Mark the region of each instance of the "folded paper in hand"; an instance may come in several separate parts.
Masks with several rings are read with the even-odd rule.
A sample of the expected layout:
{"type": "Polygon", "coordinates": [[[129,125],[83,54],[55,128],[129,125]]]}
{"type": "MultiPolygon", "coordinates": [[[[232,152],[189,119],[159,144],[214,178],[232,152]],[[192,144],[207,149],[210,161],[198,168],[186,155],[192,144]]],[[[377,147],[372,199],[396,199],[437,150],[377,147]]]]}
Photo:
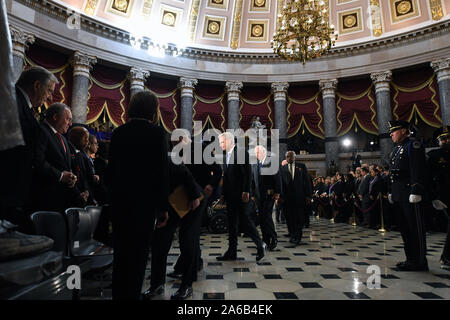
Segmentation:
{"type": "MultiPolygon", "coordinates": [[[[183,186],[179,185],[169,196],[169,202],[172,207],[177,213],[180,217],[181,218],[183,218],[191,209],[190,205],[191,203],[191,199],[190,201],[183,186]]],[[[197,199],[202,200],[204,196],[202,195],[197,199]]]]}

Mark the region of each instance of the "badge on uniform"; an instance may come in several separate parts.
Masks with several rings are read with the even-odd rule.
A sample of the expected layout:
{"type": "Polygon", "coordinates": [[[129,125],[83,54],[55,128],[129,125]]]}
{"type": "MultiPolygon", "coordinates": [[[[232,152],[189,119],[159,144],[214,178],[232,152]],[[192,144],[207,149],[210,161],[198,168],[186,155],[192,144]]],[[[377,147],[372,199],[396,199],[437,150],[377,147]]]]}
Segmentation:
{"type": "Polygon", "coordinates": [[[418,141],[414,141],[413,144],[412,144],[415,149],[420,149],[421,145],[422,144],[418,141]]]}

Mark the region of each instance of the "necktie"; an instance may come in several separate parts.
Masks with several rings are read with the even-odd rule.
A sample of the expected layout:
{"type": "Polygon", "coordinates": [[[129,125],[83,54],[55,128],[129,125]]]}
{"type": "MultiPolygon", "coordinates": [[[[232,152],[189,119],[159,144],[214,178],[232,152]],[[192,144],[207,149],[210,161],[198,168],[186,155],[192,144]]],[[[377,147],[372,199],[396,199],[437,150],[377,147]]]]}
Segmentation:
{"type": "Polygon", "coordinates": [[[289,164],[291,176],[292,180],[294,180],[294,175],[293,164],[291,164],[293,163],[289,164]]]}
{"type": "Polygon", "coordinates": [[[262,163],[258,161],[258,175],[262,174],[261,173],[262,163]]]}
{"type": "Polygon", "coordinates": [[[228,166],[230,161],[231,153],[232,152],[228,152],[227,154],[227,158],[226,165],[228,166]]]}
{"type": "Polygon", "coordinates": [[[57,131],[57,135],[59,139],[60,140],[64,150],[64,153],[67,153],[66,147],[63,140],[62,135],[58,132],[57,131]]]}

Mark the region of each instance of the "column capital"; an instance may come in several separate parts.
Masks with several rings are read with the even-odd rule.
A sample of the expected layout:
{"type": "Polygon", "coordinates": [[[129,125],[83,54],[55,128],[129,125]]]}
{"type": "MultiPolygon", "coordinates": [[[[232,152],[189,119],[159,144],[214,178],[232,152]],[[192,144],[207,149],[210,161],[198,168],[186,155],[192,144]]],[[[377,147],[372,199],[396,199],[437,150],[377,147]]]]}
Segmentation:
{"type": "Polygon", "coordinates": [[[178,86],[181,90],[181,94],[182,98],[184,96],[193,97],[194,89],[198,82],[198,80],[196,79],[190,78],[180,77],[179,81],[178,86]]]}
{"type": "Polygon", "coordinates": [[[140,69],[142,68],[131,67],[129,72],[128,77],[130,81],[130,89],[131,91],[136,90],[143,91],[145,87],[144,85],[145,83],[146,78],[150,77],[150,73],[148,70],[140,69]]]}
{"type": "Polygon", "coordinates": [[[335,92],[337,87],[338,81],[337,79],[328,79],[326,80],[320,80],[319,83],[320,88],[322,91],[323,98],[325,98],[330,97],[335,98],[335,92]]]}
{"type": "Polygon", "coordinates": [[[89,78],[89,74],[91,69],[93,65],[97,63],[97,61],[96,57],[86,54],[83,53],[79,51],[75,51],[71,59],[71,66],[72,64],[74,70],[73,75],[74,76],[80,75],[89,78]]]}
{"type": "Polygon", "coordinates": [[[437,81],[439,82],[450,79],[450,58],[441,58],[443,59],[436,60],[431,62],[431,66],[434,70],[434,71],[437,75],[437,81]]]}
{"type": "Polygon", "coordinates": [[[24,31],[12,25],[9,25],[11,37],[13,48],[13,54],[23,59],[24,59],[25,54],[25,50],[27,49],[29,44],[33,44],[35,41],[35,36],[32,34],[24,31]]]}
{"type": "Polygon", "coordinates": [[[276,82],[271,84],[271,88],[274,95],[274,101],[282,100],[285,101],[286,99],[286,95],[289,84],[288,82],[276,82]]]}
{"type": "Polygon", "coordinates": [[[375,86],[375,91],[376,93],[384,91],[390,91],[390,83],[392,79],[392,73],[390,70],[386,70],[388,71],[377,72],[370,74],[371,79],[375,86]]]}
{"type": "Polygon", "coordinates": [[[239,81],[227,81],[225,85],[227,90],[228,96],[228,100],[239,100],[239,96],[240,92],[243,87],[243,83],[239,81]]]}

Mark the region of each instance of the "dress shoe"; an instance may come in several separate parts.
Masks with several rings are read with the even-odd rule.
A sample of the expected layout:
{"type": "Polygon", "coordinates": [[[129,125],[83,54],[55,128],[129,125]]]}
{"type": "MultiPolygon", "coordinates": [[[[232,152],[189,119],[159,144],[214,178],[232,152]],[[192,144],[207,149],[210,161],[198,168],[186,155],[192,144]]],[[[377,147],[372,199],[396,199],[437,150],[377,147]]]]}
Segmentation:
{"type": "Polygon", "coordinates": [[[397,267],[401,267],[410,262],[404,261],[402,262],[400,262],[396,264],[397,267]]]}
{"type": "Polygon", "coordinates": [[[160,285],[155,288],[151,288],[147,290],[146,290],[142,296],[143,300],[150,300],[156,296],[161,295],[164,293],[165,288],[163,283],[162,285],[160,285]]]}
{"type": "Polygon", "coordinates": [[[258,262],[264,258],[266,249],[267,247],[267,245],[263,242],[262,246],[259,248],[258,248],[256,257],[256,261],[258,262]]]}
{"type": "Polygon", "coordinates": [[[296,238],[292,237],[289,241],[289,242],[294,244],[298,244],[299,240],[296,238]]]}
{"type": "Polygon", "coordinates": [[[175,279],[180,279],[182,278],[182,274],[175,271],[168,273],[167,276],[175,279]]]}
{"type": "Polygon", "coordinates": [[[184,300],[192,296],[193,291],[192,287],[185,287],[181,286],[174,295],[171,296],[171,300],[184,300]]]}
{"type": "Polygon", "coordinates": [[[230,261],[237,260],[237,254],[232,254],[227,251],[223,256],[220,256],[216,257],[216,260],[221,261],[230,261]]]}
{"type": "Polygon", "coordinates": [[[428,265],[427,263],[419,264],[412,263],[408,262],[406,262],[406,263],[399,266],[398,267],[399,271],[429,271],[428,265]]]}
{"type": "Polygon", "coordinates": [[[278,241],[275,239],[270,243],[269,247],[269,251],[274,251],[276,249],[278,241]]]}

